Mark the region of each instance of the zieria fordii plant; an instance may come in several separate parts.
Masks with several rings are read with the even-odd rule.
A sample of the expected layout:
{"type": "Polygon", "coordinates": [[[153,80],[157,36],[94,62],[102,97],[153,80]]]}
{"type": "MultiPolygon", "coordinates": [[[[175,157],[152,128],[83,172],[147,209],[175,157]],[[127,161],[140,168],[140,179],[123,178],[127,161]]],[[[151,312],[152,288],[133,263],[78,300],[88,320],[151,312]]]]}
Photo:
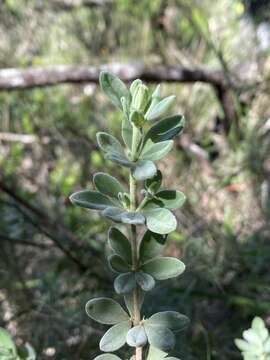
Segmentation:
{"type": "Polygon", "coordinates": [[[153,289],[157,282],[176,277],[185,271],[185,264],[177,258],[162,256],[168,234],[176,229],[177,221],[172,211],[182,206],[185,201],[185,195],[180,191],[162,188],[162,173],[154,163],[167,155],[174,145],[173,138],[182,132],[184,125],[184,118],[180,115],[173,115],[160,119],[169,109],[175,100],[174,95],[161,99],[159,84],[152,95],[146,85],[139,79],[133,81],[129,89],[118,77],[108,72],[102,72],[100,76],[100,87],[117,108],[122,111],[122,142],[106,132],[97,132],[97,142],[106,159],[126,168],[129,173],[129,190],[113,176],[100,172],[95,174],[93,178],[95,190],[85,190],[74,193],[70,198],[73,204],[89,209],[100,211],[101,215],[116,224],[125,224],[130,229],[124,234],[115,225],[109,229],[108,241],[111,252],[108,258],[109,266],[115,274],[114,287],[116,293],[123,296],[126,309],[113,299],[102,297],[89,300],[86,305],[86,312],[94,321],[111,326],[100,340],[100,349],[104,354],[97,356],[94,360],[121,360],[114,352],[126,344],[134,349],[133,360],[162,360],[178,360],[174,357],[168,357],[169,352],[175,347],[175,333],[184,329],[190,323],[187,317],[175,311],[164,311],[153,314],[146,318],[141,310],[145,294],[153,289]]]}

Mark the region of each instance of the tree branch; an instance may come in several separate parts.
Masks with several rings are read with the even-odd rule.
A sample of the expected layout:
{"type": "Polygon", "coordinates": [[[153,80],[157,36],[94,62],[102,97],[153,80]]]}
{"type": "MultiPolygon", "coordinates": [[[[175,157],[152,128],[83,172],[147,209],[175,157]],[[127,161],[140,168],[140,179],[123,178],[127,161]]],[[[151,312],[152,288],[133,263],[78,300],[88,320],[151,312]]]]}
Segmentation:
{"type": "Polygon", "coordinates": [[[9,90],[26,89],[60,84],[65,83],[98,83],[100,71],[104,70],[108,70],[114,73],[125,81],[131,81],[137,78],[151,82],[159,82],[163,81],[170,82],[202,82],[217,86],[225,85],[225,81],[222,72],[211,70],[205,67],[188,68],[180,65],[170,65],[172,66],[158,65],[148,67],[143,64],[137,63],[126,64],[116,63],[93,66],[83,65],[56,65],[40,67],[30,67],[25,69],[15,68],[9,68],[0,70],[0,90],[9,90]]]}
{"type": "Polygon", "coordinates": [[[113,72],[124,81],[131,81],[137,78],[150,82],[174,82],[189,83],[200,82],[209,84],[213,87],[222,107],[224,115],[224,129],[228,132],[230,125],[236,118],[236,111],[234,102],[231,93],[231,86],[228,82],[222,71],[212,70],[204,66],[188,67],[177,65],[159,65],[147,66],[141,63],[113,63],[94,66],[82,65],[56,65],[40,67],[30,67],[25,69],[15,68],[9,68],[0,70],[0,90],[8,90],[29,89],[37,87],[51,86],[66,83],[98,83],[100,71],[105,70],[113,72]]]}

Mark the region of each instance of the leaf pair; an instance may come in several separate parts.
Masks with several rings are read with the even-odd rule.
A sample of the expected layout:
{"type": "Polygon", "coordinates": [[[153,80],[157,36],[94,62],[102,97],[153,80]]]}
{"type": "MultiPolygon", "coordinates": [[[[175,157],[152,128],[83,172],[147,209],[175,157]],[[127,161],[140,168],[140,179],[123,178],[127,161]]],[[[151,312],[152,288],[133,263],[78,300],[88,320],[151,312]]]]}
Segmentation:
{"type": "Polygon", "coordinates": [[[144,235],[141,241],[139,249],[140,267],[141,271],[145,272],[150,275],[156,280],[165,280],[171,278],[176,277],[183,273],[185,269],[185,264],[178,259],[171,257],[161,257],[160,255],[165,246],[166,237],[159,234],[156,234],[148,230],[147,230],[144,235]]]}
{"type": "Polygon", "coordinates": [[[113,325],[104,335],[100,342],[100,349],[105,352],[112,352],[117,350],[127,342],[131,346],[137,347],[144,346],[148,341],[150,345],[163,351],[168,352],[174,347],[175,339],[173,332],[182,330],[188,325],[189,321],[187,317],[179,313],[172,311],[159,312],[153,315],[148,319],[144,320],[142,324],[131,328],[131,322],[128,315],[122,307],[118,303],[111,299],[107,298],[97,298],[89,301],[86,305],[86,312],[91,318],[103,324],[113,325]]]}
{"type": "Polygon", "coordinates": [[[126,336],[128,331],[131,327],[131,322],[129,316],[125,310],[115,301],[111,299],[107,298],[96,298],[87,302],[86,307],[86,311],[89,317],[102,324],[113,325],[103,336],[100,341],[100,349],[105,352],[113,352],[117,350],[123,346],[126,342],[126,336]]]}
{"type": "Polygon", "coordinates": [[[135,162],[130,161],[126,156],[123,148],[119,141],[111,135],[104,132],[97,132],[97,141],[99,146],[101,150],[105,152],[105,158],[114,162],[122,166],[130,168],[133,176],[136,180],[145,180],[152,177],[156,174],[157,169],[153,162],[147,159],[141,159],[135,162]]]}
{"type": "Polygon", "coordinates": [[[150,291],[155,285],[155,281],[152,276],[148,274],[141,271],[136,272],[132,270],[132,252],[130,243],[123,233],[122,233],[116,228],[112,227],[109,231],[108,238],[109,244],[114,254],[108,258],[110,266],[112,270],[121,274],[117,276],[114,282],[114,286],[115,290],[118,294],[129,294],[135,289],[137,285],[144,291],[150,291]]]}
{"type": "Polygon", "coordinates": [[[187,317],[177,312],[171,311],[167,311],[163,312],[160,312],[153,315],[148,319],[144,320],[142,324],[135,326],[130,329],[127,334],[127,342],[129,346],[136,347],[143,347],[149,342],[150,345],[166,353],[170,351],[174,348],[175,342],[175,337],[173,332],[178,331],[184,330],[189,323],[189,321],[187,317]]]}
{"type": "Polygon", "coordinates": [[[115,222],[120,222],[128,224],[145,224],[145,218],[141,213],[130,212],[125,208],[129,206],[129,195],[125,191],[124,187],[120,184],[118,180],[108,174],[102,173],[98,173],[94,175],[94,184],[98,191],[89,190],[85,190],[74,193],[70,197],[71,202],[78,206],[90,209],[102,211],[102,215],[115,222]]]}

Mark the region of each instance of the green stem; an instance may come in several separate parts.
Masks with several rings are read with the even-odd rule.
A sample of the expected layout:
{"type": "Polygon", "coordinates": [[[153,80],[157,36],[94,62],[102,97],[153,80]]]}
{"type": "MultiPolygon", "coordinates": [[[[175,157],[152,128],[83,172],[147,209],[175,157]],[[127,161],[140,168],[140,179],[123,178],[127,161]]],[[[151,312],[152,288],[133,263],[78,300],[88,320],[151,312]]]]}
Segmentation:
{"type": "MultiPolygon", "coordinates": [[[[131,236],[132,258],[132,267],[134,271],[138,270],[139,261],[138,254],[138,247],[136,227],[135,225],[131,225],[131,236]]],[[[140,308],[139,299],[138,289],[137,285],[133,292],[133,324],[138,325],[141,320],[140,308]]],[[[130,211],[136,211],[137,205],[136,192],[137,194],[137,186],[136,181],[133,177],[131,173],[129,178],[130,186],[130,211]]],[[[132,160],[135,161],[137,156],[136,152],[140,134],[137,128],[133,127],[132,155],[132,160]]],[[[136,352],[135,354],[136,360],[142,360],[142,348],[136,348],[136,352]]]]}

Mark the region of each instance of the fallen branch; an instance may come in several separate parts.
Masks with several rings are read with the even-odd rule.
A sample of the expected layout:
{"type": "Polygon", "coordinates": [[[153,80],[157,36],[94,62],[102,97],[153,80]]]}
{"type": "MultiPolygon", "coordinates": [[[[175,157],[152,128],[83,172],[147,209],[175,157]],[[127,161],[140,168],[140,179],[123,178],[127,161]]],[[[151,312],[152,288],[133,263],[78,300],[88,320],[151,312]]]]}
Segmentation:
{"type": "Polygon", "coordinates": [[[29,89],[37,87],[51,86],[66,83],[98,83],[100,71],[105,70],[111,71],[125,81],[131,81],[137,78],[150,82],[175,82],[188,83],[201,82],[213,86],[224,113],[223,119],[225,132],[228,132],[233,121],[237,118],[234,101],[231,95],[231,88],[226,79],[222,71],[211,70],[205,66],[187,67],[179,65],[161,65],[147,66],[141,63],[131,63],[129,64],[115,63],[107,64],[94,66],[80,65],[55,65],[43,67],[32,67],[24,69],[9,68],[0,70],[0,90],[8,90],[29,89]]]}
{"type": "Polygon", "coordinates": [[[9,68],[0,70],[0,90],[9,90],[26,89],[60,84],[65,83],[98,83],[100,71],[104,70],[108,70],[114,73],[125,81],[131,81],[137,78],[151,82],[198,82],[208,83],[215,86],[225,86],[225,82],[222,72],[211,70],[205,67],[193,67],[189,68],[178,65],[157,65],[149,67],[139,63],[124,64],[118,63],[102,65],[93,66],[81,65],[55,65],[43,67],[30,67],[25,69],[13,68],[9,68]]]}

